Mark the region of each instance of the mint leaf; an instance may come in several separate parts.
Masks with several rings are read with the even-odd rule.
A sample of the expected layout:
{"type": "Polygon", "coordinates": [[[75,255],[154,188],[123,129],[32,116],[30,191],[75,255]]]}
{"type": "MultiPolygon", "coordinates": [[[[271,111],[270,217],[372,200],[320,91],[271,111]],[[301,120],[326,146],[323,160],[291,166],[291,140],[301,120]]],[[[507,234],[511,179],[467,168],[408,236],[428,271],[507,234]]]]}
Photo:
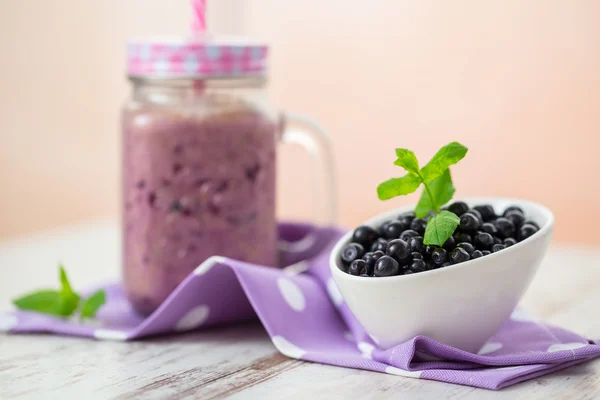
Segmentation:
{"type": "Polygon", "coordinates": [[[421,183],[421,179],[415,175],[410,173],[401,178],[392,178],[380,184],[377,188],[378,196],[380,200],[386,200],[398,196],[413,193],[418,188],[421,183]]]}
{"type": "Polygon", "coordinates": [[[444,173],[432,181],[428,185],[429,189],[435,198],[431,199],[428,191],[424,189],[421,194],[420,200],[415,209],[415,215],[419,218],[424,218],[429,212],[442,206],[451,200],[455,192],[449,168],[444,173]]]}
{"type": "Polygon", "coordinates": [[[21,310],[34,311],[47,314],[56,315],[63,315],[63,305],[60,292],[55,290],[41,290],[23,296],[13,300],[14,305],[21,310]]]}
{"type": "Polygon", "coordinates": [[[424,182],[430,182],[432,181],[444,173],[449,167],[462,159],[467,153],[468,149],[457,142],[453,142],[441,148],[434,156],[420,171],[420,175],[424,182]]]}
{"type": "Polygon", "coordinates": [[[73,291],[69,281],[65,270],[62,264],[59,268],[59,274],[61,286],[60,294],[62,305],[62,314],[59,315],[68,316],[73,314],[78,307],[80,300],[80,296],[73,291]]]}
{"type": "Polygon", "coordinates": [[[63,266],[59,264],[59,277],[61,285],[61,291],[63,291],[73,293],[73,291],[69,281],[65,270],[63,266]]]}
{"type": "Polygon", "coordinates": [[[38,312],[58,316],[69,316],[73,314],[78,307],[80,299],[79,295],[73,291],[64,269],[61,265],[59,268],[59,277],[61,285],[61,290],[42,290],[34,292],[28,294],[13,300],[13,304],[19,309],[38,312]]]}
{"type": "Polygon", "coordinates": [[[80,315],[82,319],[87,318],[94,318],[97,312],[106,302],[106,296],[104,290],[98,290],[85,300],[82,306],[80,315]]]}
{"type": "Polygon", "coordinates": [[[443,210],[438,214],[431,217],[428,221],[425,232],[423,243],[426,245],[431,245],[442,246],[446,241],[453,234],[460,222],[460,218],[452,212],[443,210]]]}
{"type": "Polygon", "coordinates": [[[397,159],[394,163],[395,165],[403,167],[406,171],[418,175],[419,173],[419,165],[417,159],[413,151],[406,149],[397,148],[396,151],[397,159]]]}

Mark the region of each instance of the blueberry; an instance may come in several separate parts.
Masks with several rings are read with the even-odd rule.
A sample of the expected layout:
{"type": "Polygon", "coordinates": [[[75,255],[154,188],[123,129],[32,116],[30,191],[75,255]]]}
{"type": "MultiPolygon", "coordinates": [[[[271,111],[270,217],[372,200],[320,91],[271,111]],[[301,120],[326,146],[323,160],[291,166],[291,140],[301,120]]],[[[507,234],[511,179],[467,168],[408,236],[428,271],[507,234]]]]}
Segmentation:
{"type": "Polygon", "coordinates": [[[373,253],[374,252],[378,250],[385,252],[388,246],[388,240],[381,238],[379,238],[373,243],[370,249],[373,253]]]}
{"type": "Polygon", "coordinates": [[[384,222],[377,230],[380,238],[381,237],[386,237],[386,230],[391,221],[386,221],[388,222],[384,222]]]}
{"type": "Polygon", "coordinates": [[[400,262],[409,258],[410,256],[410,248],[408,244],[404,241],[400,239],[396,239],[389,242],[386,252],[387,255],[393,258],[397,261],[400,262]]]}
{"type": "Polygon", "coordinates": [[[412,270],[408,269],[405,271],[404,270],[404,275],[413,274],[414,272],[412,270]]]}
{"type": "Polygon", "coordinates": [[[471,259],[476,259],[482,257],[483,257],[483,255],[482,251],[478,250],[475,250],[471,255],[471,259]]]}
{"type": "Polygon", "coordinates": [[[492,252],[494,253],[502,250],[506,248],[507,247],[503,244],[494,244],[492,248],[492,252]]]}
{"type": "Polygon", "coordinates": [[[477,248],[482,249],[487,249],[491,248],[494,243],[494,240],[492,235],[488,233],[484,232],[478,232],[474,237],[474,244],[477,248]]]}
{"type": "Polygon", "coordinates": [[[361,244],[365,248],[370,248],[372,244],[379,236],[377,232],[372,228],[368,226],[359,226],[354,232],[352,237],[352,241],[361,244]]]}
{"type": "Polygon", "coordinates": [[[503,244],[502,238],[501,240],[499,237],[495,236],[493,238],[494,240],[494,244],[503,244]]]}
{"type": "Polygon", "coordinates": [[[538,230],[536,227],[530,224],[524,224],[519,230],[519,234],[518,236],[520,241],[528,238],[537,232],[538,230]]]}
{"type": "Polygon", "coordinates": [[[373,275],[373,271],[376,259],[373,252],[369,252],[365,253],[362,259],[366,262],[365,270],[366,274],[370,275],[371,276],[373,275]]]}
{"type": "Polygon", "coordinates": [[[357,243],[348,243],[342,250],[341,257],[343,261],[349,264],[355,260],[361,258],[364,254],[364,247],[357,243]]]}
{"type": "Polygon", "coordinates": [[[515,226],[512,221],[504,217],[499,217],[501,218],[496,219],[494,223],[498,231],[498,234],[501,238],[514,237],[516,230],[515,226]]]}
{"type": "Polygon", "coordinates": [[[362,277],[369,277],[369,275],[367,274],[362,274],[358,276],[362,277]]]}
{"type": "Polygon", "coordinates": [[[460,217],[463,214],[468,211],[469,208],[467,204],[463,202],[459,201],[453,203],[448,206],[448,210],[460,217]]]}
{"type": "Polygon", "coordinates": [[[436,212],[432,210],[433,211],[428,212],[424,218],[422,218],[426,221],[428,221],[432,216],[436,215],[436,212]]]}
{"type": "Polygon", "coordinates": [[[423,253],[425,249],[425,247],[423,244],[423,237],[419,236],[416,236],[411,238],[410,239],[408,243],[410,248],[411,253],[412,252],[416,252],[423,253]]]}
{"type": "Polygon", "coordinates": [[[403,228],[403,230],[409,229],[412,221],[415,217],[414,213],[412,212],[407,212],[409,213],[404,213],[399,216],[398,216],[397,220],[402,224],[403,228]]]}
{"type": "Polygon", "coordinates": [[[408,218],[412,220],[413,219],[415,218],[415,213],[412,211],[408,211],[410,212],[404,212],[398,216],[398,219],[404,218],[408,218]]]}
{"type": "Polygon", "coordinates": [[[443,247],[445,250],[450,251],[456,247],[456,240],[451,235],[451,237],[447,239],[443,246],[443,247]]]}
{"type": "Polygon", "coordinates": [[[416,218],[411,222],[410,230],[411,229],[417,232],[422,236],[424,234],[427,223],[424,219],[416,218]]]}
{"type": "Polygon", "coordinates": [[[407,242],[413,237],[420,236],[416,231],[408,229],[409,230],[405,230],[400,236],[400,240],[401,239],[407,242]]]}
{"type": "Polygon", "coordinates": [[[464,214],[460,217],[460,224],[459,226],[462,231],[467,232],[474,232],[478,230],[480,226],[480,222],[478,218],[473,214],[469,212],[464,214]]]}
{"type": "Polygon", "coordinates": [[[413,260],[415,259],[419,259],[423,260],[423,256],[422,253],[418,252],[413,252],[412,251],[411,256],[413,260]]]}
{"type": "Polygon", "coordinates": [[[539,230],[540,228],[538,224],[530,220],[528,220],[523,223],[526,224],[532,225],[538,229],[539,230]]]}
{"type": "Polygon", "coordinates": [[[444,264],[448,259],[448,255],[447,251],[442,248],[437,248],[432,252],[431,257],[433,263],[439,266],[444,264]]]}
{"type": "Polygon", "coordinates": [[[446,262],[440,267],[447,267],[453,264],[450,262],[446,262]]]}
{"type": "Polygon", "coordinates": [[[351,275],[353,275],[357,276],[363,274],[366,267],[366,263],[365,261],[361,259],[357,259],[352,262],[349,267],[348,272],[351,275]]]}
{"type": "Polygon", "coordinates": [[[461,248],[463,249],[470,255],[475,251],[475,247],[470,243],[466,242],[462,242],[462,243],[457,244],[457,248],[461,248]]]}
{"type": "Polygon", "coordinates": [[[510,206],[506,208],[503,214],[503,216],[506,216],[508,212],[514,211],[518,211],[522,214],[524,215],[525,214],[521,207],[515,206],[510,206]]]}
{"type": "Polygon", "coordinates": [[[460,247],[456,247],[450,254],[450,261],[452,264],[456,264],[467,261],[471,258],[468,252],[464,249],[460,247]]]}
{"type": "Polygon", "coordinates": [[[377,254],[376,254],[372,252],[366,252],[362,259],[366,262],[366,267],[367,274],[372,275],[373,275],[373,271],[376,261],[384,254],[381,252],[377,252],[377,254]]]}
{"type": "Polygon", "coordinates": [[[424,260],[415,259],[409,267],[409,271],[410,270],[416,273],[417,272],[422,272],[427,270],[427,266],[424,260]]]}
{"type": "Polygon", "coordinates": [[[400,274],[400,266],[398,262],[391,257],[387,256],[383,256],[376,261],[374,272],[374,276],[379,277],[394,276],[400,274]]]}
{"type": "Polygon", "coordinates": [[[491,251],[487,250],[482,250],[484,251],[481,251],[483,256],[485,256],[491,254],[491,251]]]}
{"type": "Polygon", "coordinates": [[[403,224],[399,221],[390,221],[385,225],[382,233],[386,238],[390,239],[394,239],[399,238],[400,234],[406,229],[403,224]]]}
{"type": "Polygon", "coordinates": [[[506,238],[505,240],[504,238],[503,244],[507,247],[509,247],[517,243],[517,241],[513,238],[506,238]]]}
{"type": "Polygon", "coordinates": [[[410,224],[411,226],[412,219],[402,218],[404,219],[399,219],[398,221],[400,224],[402,228],[402,232],[403,231],[410,229],[410,224]]]}
{"type": "Polygon", "coordinates": [[[517,229],[522,225],[525,220],[525,216],[520,212],[517,210],[512,210],[506,213],[505,214],[505,218],[509,219],[514,224],[517,229]]]}
{"type": "Polygon", "coordinates": [[[481,224],[481,230],[484,232],[488,233],[493,236],[497,235],[498,233],[498,231],[493,223],[488,222],[481,224]]]}
{"type": "Polygon", "coordinates": [[[432,262],[426,262],[426,270],[430,270],[437,269],[439,266],[435,264],[432,262]]]}
{"type": "Polygon", "coordinates": [[[378,251],[373,252],[372,258],[373,256],[374,261],[376,261],[380,258],[386,254],[382,251],[378,250],[378,251]]]}
{"type": "Polygon", "coordinates": [[[437,247],[435,246],[426,245],[424,249],[424,254],[428,256],[431,256],[433,252],[437,247]]]}
{"type": "Polygon", "coordinates": [[[472,243],[472,236],[466,233],[458,233],[454,235],[454,239],[456,243],[465,242],[472,243]]]}
{"type": "Polygon", "coordinates": [[[495,213],[494,208],[490,205],[481,205],[473,207],[473,209],[478,211],[481,214],[483,221],[488,221],[493,220],[497,217],[495,213]]]}
{"type": "Polygon", "coordinates": [[[480,223],[480,224],[484,222],[482,214],[477,210],[475,209],[470,209],[466,212],[475,216],[476,216],[480,223]]]}

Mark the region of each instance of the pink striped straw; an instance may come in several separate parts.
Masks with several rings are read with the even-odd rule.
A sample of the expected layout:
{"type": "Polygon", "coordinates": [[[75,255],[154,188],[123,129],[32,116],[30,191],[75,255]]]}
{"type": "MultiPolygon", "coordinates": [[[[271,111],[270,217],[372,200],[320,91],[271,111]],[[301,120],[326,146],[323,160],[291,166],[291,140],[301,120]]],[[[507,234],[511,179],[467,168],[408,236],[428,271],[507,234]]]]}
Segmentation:
{"type": "Polygon", "coordinates": [[[191,4],[194,11],[194,18],[192,24],[192,29],[193,33],[198,34],[203,34],[206,30],[206,0],[191,0],[191,4]]]}

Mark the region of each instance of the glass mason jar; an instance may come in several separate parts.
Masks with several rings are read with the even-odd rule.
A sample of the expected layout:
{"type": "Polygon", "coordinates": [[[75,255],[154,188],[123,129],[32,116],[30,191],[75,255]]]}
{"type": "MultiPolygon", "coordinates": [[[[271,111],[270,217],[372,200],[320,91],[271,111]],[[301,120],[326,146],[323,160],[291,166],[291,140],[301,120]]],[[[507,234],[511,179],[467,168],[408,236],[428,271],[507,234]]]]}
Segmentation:
{"type": "MultiPolygon", "coordinates": [[[[122,122],[123,146],[123,273],[126,292],[134,308],[142,314],[149,314],[161,304],[183,279],[210,256],[217,255],[262,265],[277,266],[279,246],[276,219],[276,145],[281,140],[303,145],[321,166],[315,176],[324,183],[326,199],[314,201],[315,209],[322,212],[321,222],[333,223],[334,213],[331,157],[326,134],[312,120],[279,112],[267,102],[265,94],[267,48],[259,45],[181,41],[177,42],[136,42],[129,45],[128,70],[133,92],[123,109],[122,122]],[[311,129],[307,130],[283,129],[294,122],[311,129]]],[[[323,191],[316,189],[315,195],[323,195],[323,191]]]]}

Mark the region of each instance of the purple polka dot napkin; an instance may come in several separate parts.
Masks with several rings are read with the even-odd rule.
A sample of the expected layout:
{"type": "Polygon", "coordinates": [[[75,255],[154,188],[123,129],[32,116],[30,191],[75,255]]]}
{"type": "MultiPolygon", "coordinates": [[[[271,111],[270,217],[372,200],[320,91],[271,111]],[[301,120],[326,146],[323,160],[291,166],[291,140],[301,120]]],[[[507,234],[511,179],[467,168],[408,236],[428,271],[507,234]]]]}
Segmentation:
{"type": "Polygon", "coordinates": [[[423,379],[429,379],[490,389],[497,389],[584,362],[600,355],[600,346],[572,332],[546,324],[517,309],[499,332],[487,342],[477,355],[456,349],[421,335],[391,349],[379,349],[356,320],[344,302],[331,277],[328,265],[328,258],[332,245],[344,233],[334,228],[317,228],[301,224],[281,224],[280,236],[288,241],[299,240],[309,233],[315,238],[314,243],[301,251],[282,253],[282,265],[292,265],[282,270],[254,265],[220,257],[212,257],[190,274],[161,306],[146,319],[133,312],[118,284],[105,285],[108,302],[99,312],[95,322],[82,324],[73,320],[64,320],[40,314],[20,311],[0,314],[0,330],[15,333],[40,332],[89,337],[104,340],[135,340],[153,335],[180,332],[255,318],[260,319],[277,349],[287,356],[309,361],[423,379]]]}

